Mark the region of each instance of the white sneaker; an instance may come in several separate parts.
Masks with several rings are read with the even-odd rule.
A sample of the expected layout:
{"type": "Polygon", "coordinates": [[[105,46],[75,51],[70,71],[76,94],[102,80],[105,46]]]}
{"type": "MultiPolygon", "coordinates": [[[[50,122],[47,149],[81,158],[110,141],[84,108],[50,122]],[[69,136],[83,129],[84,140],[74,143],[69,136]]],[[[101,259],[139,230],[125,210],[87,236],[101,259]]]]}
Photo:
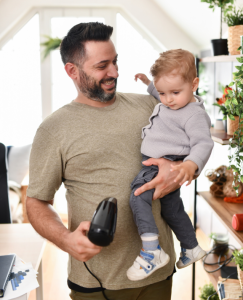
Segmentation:
{"type": "Polygon", "coordinates": [[[170,259],[169,255],[165,253],[163,249],[158,245],[158,248],[154,251],[146,251],[142,249],[140,252],[140,256],[137,257],[133,264],[127,271],[127,277],[132,281],[136,281],[141,280],[149,276],[158,269],[161,268],[167,264],[170,260],[170,259]]]}
{"type": "Polygon", "coordinates": [[[178,269],[180,269],[188,266],[204,257],[206,254],[206,253],[199,245],[192,249],[189,249],[181,248],[180,258],[176,264],[178,269]]]}

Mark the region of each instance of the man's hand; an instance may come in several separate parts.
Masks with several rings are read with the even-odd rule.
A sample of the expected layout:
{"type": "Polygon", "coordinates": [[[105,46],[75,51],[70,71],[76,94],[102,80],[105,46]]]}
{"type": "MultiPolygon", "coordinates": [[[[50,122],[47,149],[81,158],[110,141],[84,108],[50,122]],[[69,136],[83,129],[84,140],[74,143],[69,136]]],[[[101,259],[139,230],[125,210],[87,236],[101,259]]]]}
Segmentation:
{"type": "Polygon", "coordinates": [[[90,229],[90,222],[87,221],[81,222],[77,229],[75,231],[71,232],[64,226],[59,216],[53,207],[53,200],[49,201],[42,201],[35,198],[31,198],[27,197],[26,201],[26,205],[28,217],[30,222],[34,228],[39,234],[53,243],[61,249],[66,252],[67,252],[76,259],[80,261],[86,261],[90,259],[101,251],[102,247],[97,246],[90,242],[86,236],[86,232],[90,229]]]}
{"type": "Polygon", "coordinates": [[[153,165],[157,165],[159,169],[158,175],[152,180],[136,190],[134,194],[137,196],[141,194],[146,191],[154,188],[155,190],[154,194],[153,195],[153,200],[155,200],[159,198],[161,198],[173,191],[174,191],[180,187],[180,186],[175,180],[179,172],[177,171],[171,172],[171,165],[175,166],[181,164],[181,161],[178,161],[172,162],[166,159],[162,158],[157,159],[153,158],[151,158],[146,161],[142,163],[147,166],[153,165]]]}
{"type": "Polygon", "coordinates": [[[98,254],[102,249],[102,247],[97,246],[90,242],[90,241],[86,236],[86,231],[88,231],[90,227],[90,222],[88,221],[83,221],[85,222],[81,222],[79,226],[75,231],[71,232],[67,235],[67,239],[65,243],[67,245],[67,249],[66,250],[71,256],[80,261],[86,262],[94,256],[98,254]]]}
{"type": "Polygon", "coordinates": [[[177,171],[178,172],[179,170],[179,173],[175,179],[174,182],[179,182],[180,187],[182,185],[187,181],[188,181],[187,186],[190,184],[194,177],[195,172],[198,168],[197,164],[192,161],[188,160],[188,161],[182,163],[176,166],[172,165],[171,166],[171,172],[177,171]]]}
{"type": "Polygon", "coordinates": [[[139,79],[145,84],[148,86],[151,82],[147,77],[146,75],[142,73],[139,73],[135,75],[135,80],[136,82],[138,78],[139,79]]]}

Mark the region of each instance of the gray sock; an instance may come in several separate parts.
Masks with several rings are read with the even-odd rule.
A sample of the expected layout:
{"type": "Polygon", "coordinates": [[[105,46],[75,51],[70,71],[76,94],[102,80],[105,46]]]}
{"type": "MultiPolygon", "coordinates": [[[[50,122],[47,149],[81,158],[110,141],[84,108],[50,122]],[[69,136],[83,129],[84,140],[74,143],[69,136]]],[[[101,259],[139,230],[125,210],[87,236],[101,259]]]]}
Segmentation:
{"type": "Polygon", "coordinates": [[[152,251],[156,250],[159,244],[158,235],[159,234],[151,233],[145,233],[140,236],[142,240],[142,246],[145,251],[152,251]]]}

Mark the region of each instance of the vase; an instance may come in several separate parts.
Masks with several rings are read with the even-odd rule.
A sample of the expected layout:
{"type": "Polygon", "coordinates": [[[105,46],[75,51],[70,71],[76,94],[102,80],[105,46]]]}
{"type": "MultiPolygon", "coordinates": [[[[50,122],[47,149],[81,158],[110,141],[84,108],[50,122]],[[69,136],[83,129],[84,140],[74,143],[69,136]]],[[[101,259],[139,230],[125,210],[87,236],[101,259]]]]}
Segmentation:
{"type": "Polygon", "coordinates": [[[240,282],[241,290],[243,289],[243,272],[240,268],[238,264],[237,267],[238,278],[240,282]]]}
{"type": "Polygon", "coordinates": [[[231,120],[227,115],[227,134],[229,135],[233,135],[236,130],[238,129],[239,125],[239,116],[234,116],[235,120],[231,120]]]}
{"type": "Polygon", "coordinates": [[[212,48],[213,56],[224,55],[228,55],[228,52],[227,39],[213,39],[215,40],[211,40],[212,46],[212,48]]]}
{"type": "Polygon", "coordinates": [[[241,54],[240,50],[236,50],[241,46],[241,37],[243,34],[243,25],[239,25],[235,26],[232,26],[228,28],[228,49],[230,54],[233,55],[239,55],[241,54]]]}

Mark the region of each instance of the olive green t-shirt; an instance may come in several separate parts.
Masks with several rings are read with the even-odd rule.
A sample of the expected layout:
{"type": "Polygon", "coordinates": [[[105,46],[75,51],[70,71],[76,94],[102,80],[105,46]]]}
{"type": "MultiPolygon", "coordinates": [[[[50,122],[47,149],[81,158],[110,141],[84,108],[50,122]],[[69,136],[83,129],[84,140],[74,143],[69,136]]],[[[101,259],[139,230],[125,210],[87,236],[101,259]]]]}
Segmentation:
{"type": "MultiPolygon", "coordinates": [[[[145,95],[117,93],[115,102],[111,105],[101,108],[94,107],[72,101],[45,119],[38,129],[33,143],[30,160],[30,181],[27,196],[46,201],[54,198],[55,193],[63,181],[66,188],[66,197],[68,205],[68,226],[71,231],[75,230],[82,221],[90,221],[100,201],[108,197],[115,197],[118,201],[118,213],[117,226],[114,240],[108,247],[104,247],[100,253],[87,262],[88,267],[101,281],[105,288],[113,290],[145,286],[165,279],[172,274],[175,261],[175,256],[171,231],[160,215],[160,200],[153,201],[152,209],[160,236],[160,244],[171,259],[169,263],[146,279],[135,282],[130,281],[126,276],[126,272],[139,254],[142,244],[132,214],[129,204],[129,200],[131,191],[130,184],[141,168],[141,133],[142,127],[146,126],[155,106],[158,102],[154,97],[145,95]]],[[[99,286],[97,280],[89,274],[82,263],[70,256],[68,267],[68,279],[74,283],[84,287],[90,288],[99,286]]]]}

